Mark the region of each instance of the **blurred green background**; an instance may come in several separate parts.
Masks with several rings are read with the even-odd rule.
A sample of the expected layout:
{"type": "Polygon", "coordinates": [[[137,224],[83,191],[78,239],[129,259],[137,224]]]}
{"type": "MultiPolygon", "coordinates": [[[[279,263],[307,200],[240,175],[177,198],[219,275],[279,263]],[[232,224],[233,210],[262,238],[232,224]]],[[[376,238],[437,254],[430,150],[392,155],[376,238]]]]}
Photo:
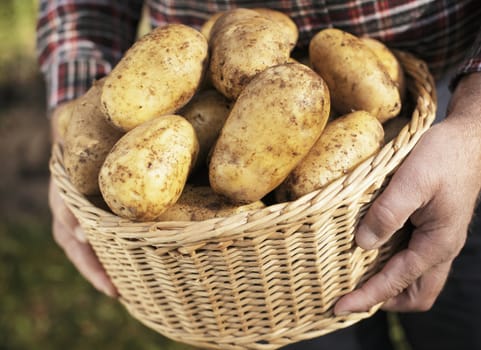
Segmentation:
{"type": "MultiPolygon", "coordinates": [[[[50,215],[47,202],[48,164],[50,149],[43,80],[38,68],[35,53],[35,23],[37,0],[0,0],[0,156],[1,166],[0,175],[0,349],[16,350],[33,349],[52,350],[65,349],[139,349],[193,349],[185,345],[171,341],[144,326],[130,316],[119,303],[94,290],[78,273],[52,239],[50,228],[50,215]]],[[[400,329],[394,326],[392,332],[400,350],[409,349],[403,341],[400,329]]]]}

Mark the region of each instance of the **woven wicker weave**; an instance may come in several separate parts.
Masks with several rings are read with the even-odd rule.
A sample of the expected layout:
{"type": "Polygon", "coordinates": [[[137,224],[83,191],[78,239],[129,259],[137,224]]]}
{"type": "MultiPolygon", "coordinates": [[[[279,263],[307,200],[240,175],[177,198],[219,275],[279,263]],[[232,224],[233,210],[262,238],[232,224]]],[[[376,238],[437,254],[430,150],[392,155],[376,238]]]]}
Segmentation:
{"type": "Polygon", "coordinates": [[[353,171],[321,190],[309,194],[295,201],[273,205],[263,209],[200,222],[169,222],[133,223],[96,207],[77,191],[69,181],[63,166],[61,148],[54,146],[51,162],[52,174],[66,202],[86,232],[88,239],[121,295],[120,300],[135,318],[169,338],[203,348],[234,349],[275,349],[291,343],[325,334],[352,324],[371,315],[379,306],[366,313],[356,313],[336,318],[332,312],[334,303],[339,297],[352,290],[381,268],[383,264],[397,249],[397,242],[392,241],[378,250],[364,251],[355,245],[353,235],[357,222],[392,174],[434,120],[436,99],[433,81],[425,64],[407,53],[396,52],[406,73],[413,104],[411,120],[394,139],[383,147],[379,153],[364,162],[353,171]]]}

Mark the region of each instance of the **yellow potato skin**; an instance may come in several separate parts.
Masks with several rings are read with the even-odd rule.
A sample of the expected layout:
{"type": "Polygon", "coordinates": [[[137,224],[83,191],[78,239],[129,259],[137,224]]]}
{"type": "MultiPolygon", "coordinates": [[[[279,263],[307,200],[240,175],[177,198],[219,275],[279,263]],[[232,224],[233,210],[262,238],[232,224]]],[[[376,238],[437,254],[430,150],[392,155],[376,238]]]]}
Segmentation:
{"type": "Polygon", "coordinates": [[[125,131],[130,130],[144,122],[160,115],[172,113],[186,104],[195,93],[203,78],[208,59],[208,48],[207,39],[198,31],[183,24],[171,24],[155,29],[138,40],[125,54],[109,75],[105,83],[102,93],[102,107],[109,120],[116,126],[125,131]]]}
{"type": "MultiPolygon", "coordinates": [[[[65,137],[72,113],[77,103],[77,99],[75,99],[62,104],[58,107],[55,112],[57,120],[57,130],[59,138],[61,143],[65,137]]],[[[100,102],[99,105],[100,107],[100,102]]]]}
{"type": "Polygon", "coordinates": [[[215,35],[211,34],[218,32],[220,28],[230,24],[231,23],[242,18],[248,18],[256,16],[256,13],[279,24],[280,28],[283,32],[283,36],[288,38],[291,50],[296,46],[299,35],[298,27],[294,21],[287,15],[282,12],[267,8],[255,8],[251,9],[240,8],[224,12],[217,12],[210,16],[202,25],[200,31],[208,40],[215,35]],[[215,30],[213,30],[214,26],[218,19],[226,13],[229,14],[217,23],[215,30]]]}
{"type": "Polygon", "coordinates": [[[298,28],[296,24],[289,16],[282,12],[268,8],[254,8],[253,10],[257,12],[263,16],[273,21],[278,23],[283,32],[283,37],[284,35],[288,39],[291,50],[296,46],[298,40],[299,34],[298,28]]]}
{"type": "MultiPolygon", "coordinates": [[[[211,51],[211,57],[209,67],[209,76],[215,88],[230,100],[235,100],[251,79],[257,74],[269,67],[287,62],[290,55],[289,39],[283,36],[279,24],[257,14],[256,16],[238,20],[222,27],[210,41],[211,51]]],[[[220,17],[219,21],[224,17],[220,17]]]]}
{"type": "Polygon", "coordinates": [[[195,95],[189,103],[177,113],[181,115],[191,123],[196,133],[199,144],[199,152],[196,164],[196,167],[206,165],[207,157],[219,134],[231,109],[232,105],[224,96],[214,89],[201,91],[195,95]]]}
{"type": "Polygon", "coordinates": [[[360,40],[372,50],[375,55],[376,55],[388,74],[395,83],[400,93],[401,101],[403,101],[405,96],[406,87],[404,70],[398,60],[394,54],[385,44],[378,40],[373,38],[367,37],[361,37],[360,40]]]}
{"type": "Polygon", "coordinates": [[[82,96],[78,98],[68,105],[68,124],[65,131],[64,140],[64,149],[63,158],[66,171],[72,183],[80,193],[87,195],[93,195],[100,194],[98,179],[98,175],[103,162],[116,141],[124,134],[109,123],[108,123],[100,107],[100,98],[101,90],[104,80],[94,82],[92,87],[82,96]]]}
{"type": "Polygon", "coordinates": [[[356,166],[379,150],[384,140],[384,133],[382,125],[377,118],[364,111],[356,111],[340,117],[329,122],[318,140],[307,155],[276,190],[276,199],[281,202],[296,199],[315,190],[320,189],[350,171],[356,166]]]}
{"type": "Polygon", "coordinates": [[[208,41],[210,39],[212,31],[212,29],[217,20],[225,13],[223,12],[218,12],[213,14],[201,25],[200,31],[205,37],[208,41]]]}
{"type": "Polygon", "coordinates": [[[265,204],[261,201],[257,201],[252,203],[242,205],[236,204],[226,198],[216,193],[208,186],[193,186],[187,183],[178,201],[158,217],[158,221],[201,221],[213,218],[224,217],[251,210],[264,208],[265,204]]]}
{"type": "Polygon", "coordinates": [[[289,63],[269,68],[257,75],[245,88],[235,103],[214,147],[209,165],[209,182],[214,191],[223,195],[238,203],[247,203],[259,200],[282,182],[318,139],[325,126],[330,110],[329,92],[324,80],[303,64],[289,63]]]}
{"type": "Polygon", "coordinates": [[[134,221],[147,221],[154,220],[171,205],[175,203],[181,194],[198,152],[198,143],[192,125],[182,117],[177,115],[165,115],[150,120],[133,129],[124,135],[115,145],[107,157],[100,171],[99,182],[102,195],[106,203],[115,214],[134,221]]]}
{"type": "Polygon", "coordinates": [[[240,20],[248,19],[254,17],[260,17],[261,15],[257,12],[252,9],[242,8],[236,8],[224,12],[218,13],[220,15],[214,14],[211,19],[212,24],[210,30],[208,29],[209,23],[206,24],[207,28],[204,28],[204,32],[209,41],[209,45],[212,45],[213,41],[216,40],[220,32],[224,30],[227,27],[240,20]]]}
{"type": "Polygon", "coordinates": [[[312,39],[309,46],[309,56],[313,69],[323,77],[328,85],[331,95],[333,108],[340,114],[344,114],[359,110],[364,110],[375,116],[382,122],[394,117],[401,111],[401,100],[398,88],[372,51],[357,37],[341,30],[332,28],[319,31],[312,39]]]}

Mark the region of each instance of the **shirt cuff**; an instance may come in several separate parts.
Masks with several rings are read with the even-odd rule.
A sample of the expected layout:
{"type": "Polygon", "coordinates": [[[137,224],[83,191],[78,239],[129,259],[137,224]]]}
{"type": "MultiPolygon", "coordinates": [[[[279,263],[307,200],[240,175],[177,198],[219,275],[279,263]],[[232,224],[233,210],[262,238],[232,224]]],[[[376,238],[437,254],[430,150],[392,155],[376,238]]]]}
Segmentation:
{"type": "Polygon", "coordinates": [[[47,106],[50,112],[60,104],[76,98],[84,94],[92,85],[93,81],[101,78],[109,73],[112,68],[111,64],[105,61],[100,61],[93,59],[77,60],[55,63],[48,65],[44,71],[46,82],[47,106]]]}

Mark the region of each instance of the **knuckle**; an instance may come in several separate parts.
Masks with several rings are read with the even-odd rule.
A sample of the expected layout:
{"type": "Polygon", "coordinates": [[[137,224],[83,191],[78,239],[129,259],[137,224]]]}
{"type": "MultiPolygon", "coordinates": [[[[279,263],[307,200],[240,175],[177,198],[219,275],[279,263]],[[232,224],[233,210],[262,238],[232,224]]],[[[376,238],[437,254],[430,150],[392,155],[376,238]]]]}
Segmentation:
{"type": "Polygon", "coordinates": [[[406,306],[406,311],[415,311],[422,312],[429,311],[433,306],[436,299],[434,296],[420,296],[419,294],[413,295],[414,294],[409,294],[409,300],[406,306]]]}
{"type": "Polygon", "coordinates": [[[448,233],[441,236],[433,236],[429,238],[428,244],[432,247],[436,254],[430,254],[430,256],[434,258],[433,265],[435,265],[446,262],[451,261],[457,256],[462,248],[463,243],[457,235],[448,233]]]}
{"type": "Polygon", "coordinates": [[[409,284],[413,282],[422,275],[426,268],[426,263],[423,257],[419,255],[416,251],[408,249],[403,257],[402,263],[404,267],[405,272],[403,276],[409,284]]]}
{"type": "MultiPolygon", "coordinates": [[[[387,271],[381,270],[380,275],[384,282],[384,287],[386,291],[386,295],[389,297],[395,297],[403,293],[409,292],[410,288],[409,287],[421,276],[425,269],[422,257],[418,255],[415,251],[407,250],[403,254],[398,256],[396,260],[397,272],[402,271],[402,273],[393,274],[392,271],[387,271]]],[[[411,294],[408,298],[411,299],[411,294]]]]}
{"type": "Polygon", "coordinates": [[[386,228],[392,231],[394,231],[402,227],[404,223],[402,219],[398,217],[398,215],[391,209],[392,207],[391,202],[383,198],[385,197],[381,197],[373,202],[371,210],[374,215],[381,226],[386,228]]]}
{"type": "Polygon", "coordinates": [[[393,278],[385,272],[381,272],[381,276],[384,280],[385,281],[385,285],[384,287],[386,291],[387,297],[394,297],[400,294],[409,286],[409,282],[407,280],[403,279],[393,278]]]}
{"type": "Polygon", "coordinates": [[[434,303],[434,299],[424,299],[420,301],[417,307],[417,310],[423,312],[428,311],[433,307],[434,303]]]}
{"type": "Polygon", "coordinates": [[[462,248],[464,244],[464,240],[459,237],[459,235],[453,234],[447,234],[445,240],[442,241],[444,249],[444,252],[447,259],[450,260],[458,255],[462,248]]]}
{"type": "Polygon", "coordinates": [[[387,284],[387,288],[390,292],[388,296],[393,297],[400,295],[405,290],[408,285],[408,283],[404,280],[390,280],[387,284]]]}

